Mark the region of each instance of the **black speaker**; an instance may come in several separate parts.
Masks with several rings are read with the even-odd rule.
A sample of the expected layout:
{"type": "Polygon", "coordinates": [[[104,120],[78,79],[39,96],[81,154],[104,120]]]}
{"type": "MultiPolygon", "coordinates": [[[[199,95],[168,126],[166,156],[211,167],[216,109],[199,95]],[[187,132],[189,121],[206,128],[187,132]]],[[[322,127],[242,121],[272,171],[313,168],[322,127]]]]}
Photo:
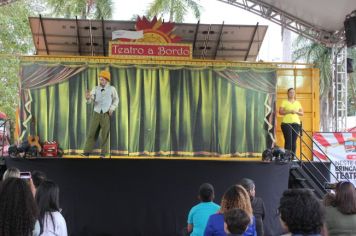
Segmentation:
{"type": "Polygon", "coordinates": [[[356,17],[355,15],[351,17],[347,17],[345,21],[344,22],[345,31],[346,41],[347,47],[352,47],[356,45],[356,17]]]}
{"type": "Polygon", "coordinates": [[[353,65],[353,59],[351,58],[347,58],[347,73],[353,73],[354,72],[353,65]]]}

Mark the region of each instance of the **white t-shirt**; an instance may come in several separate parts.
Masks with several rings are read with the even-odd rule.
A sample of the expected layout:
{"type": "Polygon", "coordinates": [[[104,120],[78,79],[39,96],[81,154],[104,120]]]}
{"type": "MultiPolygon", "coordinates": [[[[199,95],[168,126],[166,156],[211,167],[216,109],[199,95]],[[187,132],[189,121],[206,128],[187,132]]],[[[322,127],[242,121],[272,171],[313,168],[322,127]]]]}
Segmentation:
{"type": "Polygon", "coordinates": [[[66,223],[64,218],[61,214],[60,212],[56,211],[57,212],[46,213],[45,216],[43,228],[43,233],[39,236],[67,236],[67,230],[66,223]],[[50,214],[51,214],[53,218],[53,222],[51,217],[50,214]],[[53,228],[53,223],[54,221],[54,226],[53,228]]]}

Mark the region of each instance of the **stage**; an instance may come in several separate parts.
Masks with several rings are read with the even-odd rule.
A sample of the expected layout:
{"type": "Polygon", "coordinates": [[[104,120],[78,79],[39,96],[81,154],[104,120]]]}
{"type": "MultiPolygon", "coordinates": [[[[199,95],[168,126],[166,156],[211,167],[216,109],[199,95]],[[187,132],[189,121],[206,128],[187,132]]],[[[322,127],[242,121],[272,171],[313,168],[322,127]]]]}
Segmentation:
{"type": "Polygon", "coordinates": [[[23,171],[30,171],[37,170],[44,171],[48,177],[58,183],[61,189],[60,198],[62,212],[67,222],[69,235],[129,235],[166,236],[181,235],[183,229],[186,225],[187,215],[191,207],[198,203],[197,197],[199,185],[205,182],[209,182],[215,186],[215,202],[219,204],[223,193],[229,186],[235,184],[240,178],[247,177],[256,181],[256,195],[263,198],[266,207],[265,228],[267,235],[277,236],[281,231],[277,211],[279,200],[283,191],[288,188],[288,179],[291,163],[281,164],[244,161],[217,161],[141,159],[77,159],[57,158],[15,159],[5,158],[6,167],[16,167],[23,171]]]}
{"type": "MultiPolygon", "coordinates": [[[[180,235],[185,226],[190,208],[197,203],[198,187],[205,182],[211,182],[216,188],[216,202],[220,203],[224,191],[244,176],[256,181],[257,196],[263,197],[266,207],[265,229],[266,235],[280,235],[281,229],[277,209],[282,192],[287,189],[291,164],[261,163],[262,153],[276,141],[282,147],[279,129],[280,118],[275,109],[285,97],[285,91],[296,83],[298,77],[303,79],[303,84],[299,89],[306,108],[303,123],[306,131],[311,133],[318,129],[319,120],[310,115],[319,113],[313,104],[319,104],[315,92],[319,85],[313,69],[278,69],[275,65],[235,63],[198,61],[122,60],[112,58],[74,57],[22,57],[21,94],[18,130],[19,139],[23,140],[30,135],[38,136],[42,143],[57,143],[64,153],[64,158],[6,159],[6,166],[16,166],[23,171],[42,170],[61,187],[61,202],[70,235],[128,235],[169,236],[180,235]],[[111,84],[118,90],[120,105],[111,117],[110,134],[110,154],[113,159],[80,158],[88,133],[93,107],[88,105],[84,96],[87,89],[97,85],[98,72],[107,65],[112,77],[111,84]],[[53,70],[53,62],[60,63],[53,70]],[[61,75],[62,71],[67,71],[66,76],[61,75]],[[88,63],[96,66],[87,67],[88,63]]],[[[98,155],[101,151],[95,147],[92,153],[98,155]]],[[[311,153],[305,152],[307,158],[312,159],[311,153]]]]}

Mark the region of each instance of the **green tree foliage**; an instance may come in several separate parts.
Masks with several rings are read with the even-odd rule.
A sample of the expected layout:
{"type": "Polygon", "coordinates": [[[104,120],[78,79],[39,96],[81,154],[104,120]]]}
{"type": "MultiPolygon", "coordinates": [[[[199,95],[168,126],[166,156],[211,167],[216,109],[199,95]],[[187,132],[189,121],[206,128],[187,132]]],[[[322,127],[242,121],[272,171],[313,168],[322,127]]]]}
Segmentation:
{"type": "MultiPolygon", "coordinates": [[[[330,113],[326,113],[329,111],[333,111],[333,101],[332,88],[333,90],[332,82],[332,78],[331,57],[332,49],[310,40],[302,36],[298,36],[298,37],[293,44],[293,61],[302,61],[308,63],[313,63],[316,67],[320,69],[320,117],[330,117],[330,113]]],[[[355,108],[352,103],[353,99],[352,98],[351,79],[355,81],[356,74],[355,72],[349,75],[348,85],[349,89],[348,96],[348,115],[352,115],[355,114],[355,108]]],[[[354,58],[354,62],[356,62],[356,49],[348,49],[348,57],[354,58]]],[[[329,124],[330,120],[326,119],[321,119],[321,125],[324,131],[326,130],[329,124]]]]}
{"type": "Polygon", "coordinates": [[[353,59],[352,67],[354,71],[354,72],[349,74],[348,81],[348,115],[351,116],[356,116],[356,47],[355,47],[348,49],[348,57],[353,59]]]}
{"type": "Polygon", "coordinates": [[[4,112],[14,121],[15,113],[18,104],[19,94],[18,88],[19,74],[19,62],[18,55],[25,55],[34,51],[28,18],[29,15],[31,15],[31,11],[26,1],[17,1],[10,4],[4,5],[0,7],[0,33],[0,65],[1,63],[0,72],[0,89],[1,93],[0,100],[0,110],[4,112]]]}
{"type": "Polygon", "coordinates": [[[201,7],[198,3],[198,1],[190,0],[154,0],[150,5],[150,6],[147,12],[147,15],[150,19],[154,16],[162,16],[166,14],[169,14],[169,21],[180,22],[178,23],[183,22],[184,18],[189,11],[192,11],[196,19],[200,19],[201,7]]]}
{"type": "Polygon", "coordinates": [[[77,16],[78,17],[84,19],[102,19],[100,18],[108,19],[112,19],[112,14],[113,4],[112,0],[43,0],[47,5],[50,8],[51,14],[57,17],[73,18],[77,16]]]}
{"type": "Polygon", "coordinates": [[[302,36],[299,36],[293,44],[293,61],[303,61],[309,63],[315,64],[316,67],[320,69],[320,96],[322,97],[327,96],[329,88],[332,86],[331,63],[330,65],[331,57],[331,48],[328,48],[322,45],[308,39],[302,36]]]}

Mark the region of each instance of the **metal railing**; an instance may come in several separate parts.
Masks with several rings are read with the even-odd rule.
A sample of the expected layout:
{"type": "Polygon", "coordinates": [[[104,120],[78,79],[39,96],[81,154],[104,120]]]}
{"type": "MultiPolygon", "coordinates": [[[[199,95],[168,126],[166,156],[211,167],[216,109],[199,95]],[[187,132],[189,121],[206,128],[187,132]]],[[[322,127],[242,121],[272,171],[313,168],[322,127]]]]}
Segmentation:
{"type": "Polygon", "coordinates": [[[321,165],[330,175],[332,177],[339,183],[339,180],[325,163],[329,163],[330,167],[334,167],[336,171],[339,171],[342,178],[348,181],[348,178],[344,174],[339,168],[329,157],[317,143],[313,139],[303,128],[301,123],[300,127],[300,131],[295,130],[292,126],[288,124],[294,134],[298,135],[300,142],[300,155],[299,159],[293,152],[294,157],[296,158],[299,165],[308,175],[314,182],[316,184],[322,189],[326,191],[325,183],[331,180],[327,179],[317,166],[314,164],[315,162],[308,159],[308,157],[303,153],[302,148],[302,144],[312,153],[313,157],[316,157],[318,161],[321,165]],[[303,137],[307,137],[308,140],[311,140],[311,143],[317,147],[321,153],[325,156],[326,160],[321,160],[318,155],[314,155],[313,148],[309,146],[303,137]],[[324,184],[319,181],[319,179],[310,169],[306,167],[303,160],[306,160],[313,169],[319,174],[321,178],[325,182],[324,184]]]}

